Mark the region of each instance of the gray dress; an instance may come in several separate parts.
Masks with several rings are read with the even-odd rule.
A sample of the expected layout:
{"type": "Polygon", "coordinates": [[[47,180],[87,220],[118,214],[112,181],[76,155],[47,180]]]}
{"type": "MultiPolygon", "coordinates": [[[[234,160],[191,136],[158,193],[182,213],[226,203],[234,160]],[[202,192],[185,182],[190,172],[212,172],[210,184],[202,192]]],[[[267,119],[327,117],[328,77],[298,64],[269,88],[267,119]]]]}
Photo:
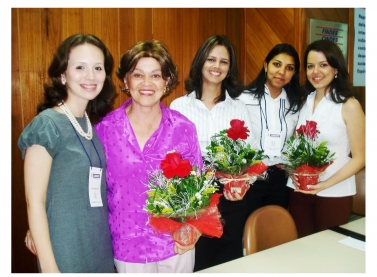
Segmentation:
{"type": "MultiPolygon", "coordinates": [[[[58,267],[61,272],[83,272],[87,273],[94,272],[103,272],[114,273],[113,252],[108,223],[108,211],[106,193],[106,161],[102,146],[94,130],[92,142],[77,134],[66,115],[51,109],[47,109],[37,115],[21,134],[18,144],[24,159],[26,148],[35,144],[44,146],[53,159],[50,177],[47,191],[46,208],[50,234],[53,250],[58,267]],[[103,207],[90,207],[88,188],[90,160],[94,167],[102,167],[101,194],[103,207]]],[[[85,118],[76,118],[85,132],[87,128],[85,118]]]]}

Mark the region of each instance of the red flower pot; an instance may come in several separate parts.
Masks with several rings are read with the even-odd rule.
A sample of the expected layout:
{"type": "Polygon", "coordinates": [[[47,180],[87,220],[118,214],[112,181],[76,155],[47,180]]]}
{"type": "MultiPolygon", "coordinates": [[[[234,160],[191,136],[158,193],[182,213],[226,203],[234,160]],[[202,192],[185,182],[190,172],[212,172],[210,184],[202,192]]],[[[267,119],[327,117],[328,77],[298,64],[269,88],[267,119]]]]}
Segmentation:
{"type": "Polygon", "coordinates": [[[174,231],[172,235],[174,240],[175,241],[181,245],[184,246],[195,244],[197,236],[197,232],[195,227],[189,224],[183,224],[183,226],[175,231],[174,231]]]}
{"type": "Polygon", "coordinates": [[[215,175],[219,180],[219,182],[224,184],[224,190],[229,192],[233,194],[236,192],[242,196],[246,193],[246,190],[248,186],[248,184],[252,183],[258,178],[255,176],[251,176],[247,174],[241,175],[235,175],[227,174],[219,172],[216,172],[215,175]]]}
{"type": "Polygon", "coordinates": [[[308,190],[312,190],[307,187],[309,185],[316,185],[318,182],[319,174],[307,174],[301,173],[303,174],[297,173],[293,173],[298,177],[298,181],[300,185],[299,188],[301,190],[310,191],[308,190]]]}
{"type": "Polygon", "coordinates": [[[246,193],[247,183],[247,181],[243,180],[239,180],[235,179],[224,185],[224,190],[226,190],[232,193],[234,193],[236,192],[242,196],[246,193]]]}

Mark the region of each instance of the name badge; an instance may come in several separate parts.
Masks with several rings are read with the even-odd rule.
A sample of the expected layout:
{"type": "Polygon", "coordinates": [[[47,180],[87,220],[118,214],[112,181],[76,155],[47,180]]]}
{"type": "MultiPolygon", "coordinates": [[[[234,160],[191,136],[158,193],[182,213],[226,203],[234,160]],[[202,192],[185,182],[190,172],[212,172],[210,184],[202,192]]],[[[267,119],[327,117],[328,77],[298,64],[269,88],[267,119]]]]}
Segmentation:
{"type": "Polygon", "coordinates": [[[101,186],[102,172],[102,168],[92,167],[90,167],[89,174],[89,198],[91,207],[102,207],[103,205],[101,195],[101,186]]]}
{"type": "Polygon", "coordinates": [[[271,157],[278,156],[282,155],[281,154],[281,146],[282,136],[281,132],[277,131],[268,131],[267,129],[266,135],[264,139],[264,154],[265,154],[271,157]]]}

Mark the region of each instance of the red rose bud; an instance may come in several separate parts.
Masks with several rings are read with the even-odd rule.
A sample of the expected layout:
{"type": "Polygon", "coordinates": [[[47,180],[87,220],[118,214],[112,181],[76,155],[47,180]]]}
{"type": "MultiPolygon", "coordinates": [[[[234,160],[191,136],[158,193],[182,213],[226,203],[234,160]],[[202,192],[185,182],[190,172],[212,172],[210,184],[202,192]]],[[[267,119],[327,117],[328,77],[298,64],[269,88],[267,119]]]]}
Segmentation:
{"type": "Polygon", "coordinates": [[[231,128],[228,129],[227,132],[228,137],[234,140],[240,139],[239,138],[244,140],[245,139],[248,137],[248,134],[247,134],[249,131],[247,127],[244,127],[244,121],[236,119],[234,119],[230,121],[231,128]]]}
{"type": "Polygon", "coordinates": [[[162,160],[160,166],[162,170],[165,177],[169,179],[174,177],[175,176],[179,176],[177,177],[183,178],[189,175],[192,169],[192,167],[188,159],[182,160],[181,155],[178,153],[172,152],[174,153],[170,153],[166,154],[166,156],[165,160],[162,160]]]}
{"type": "Polygon", "coordinates": [[[305,127],[306,126],[302,125],[296,130],[297,133],[304,136],[304,133],[305,127]]]}

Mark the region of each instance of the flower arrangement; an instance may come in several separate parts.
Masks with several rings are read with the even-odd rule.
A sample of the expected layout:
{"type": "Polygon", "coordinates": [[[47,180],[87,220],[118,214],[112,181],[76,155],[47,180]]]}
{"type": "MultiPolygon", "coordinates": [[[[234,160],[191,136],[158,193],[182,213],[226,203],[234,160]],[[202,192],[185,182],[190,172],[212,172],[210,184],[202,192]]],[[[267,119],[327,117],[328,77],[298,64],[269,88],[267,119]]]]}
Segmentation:
{"type": "Polygon", "coordinates": [[[294,135],[288,140],[282,154],[282,162],[280,166],[298,176],[301,190],[307,190],[307,185],[318,183],[318,178],[319,174],[323,173],[327,167],[333,163],[335,153],[331,153],[326,145],[328,141],[323,141],[321,142],[317,141],[318,135],[320,132],[317,128],[317,123],[314,121],[309,121],[307,120],[305,125],[302,125],[296,130],[294,135]]]}
{"type": "Polygon", "coordinates": [[[242,195],[245,191],[245,187],[246,183],[252,183],[256,180],[256,176],[261,174],[268,168],[262,161],[265,156],[262,150],[254,149],[245,141],[248,136],[250,131],[244,125],[244,121],[236,119],[230,121],[231,128],[222,130],[211,137],[211,142],[209,146],[207,146],[207,155],[205,159],[216,171],[216,175],[224,185],[228,185],[224,188],[232,192],[236,191],[242,195]]]}
{"type": "Polygon", "coordinates": [[[222,225],[217,208],[217,204],[221,194],[215,193],[218,189],[217,185],[214,181],[214,173],[210,170],[201,170],[196,166],[192,166],[186,158],[184,161],[179,153],[174,151],[167,153],[165,158],[160,164],[161,170],[155,172],[149,177],[146,205],[143,209],[150,214],[149,223],[156,231],[163,232],[171,232],[174,239],[182,245],[189,245],[195,242],[196,237],[195,232],[199,232],[211,236],[221,237],[222,233],[222,225]]]}

